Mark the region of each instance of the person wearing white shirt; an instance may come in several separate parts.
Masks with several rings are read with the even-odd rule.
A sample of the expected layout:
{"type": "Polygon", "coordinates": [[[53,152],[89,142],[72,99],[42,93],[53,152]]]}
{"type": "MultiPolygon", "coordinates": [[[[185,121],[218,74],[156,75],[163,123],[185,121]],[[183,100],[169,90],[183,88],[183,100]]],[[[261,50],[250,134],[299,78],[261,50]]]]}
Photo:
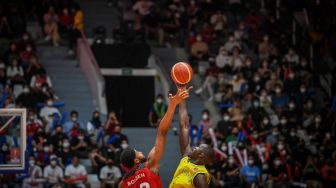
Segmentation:
{"type": "Polygon", "coordinates": [[[56,184],[59,184],[60,182],[63,178],[63,169],[59,166],[58,166],[57,162],[57,158],[52,158],[50,161],[50,165],[49,165],[44,168],[44,172],[43,175],[46,180],[47,184],[47,187],[50,187],[56,184]]]}
{"type": "Polygon", "coordinates": [[[67,184],[73,186],[77,188],[84,188],[86,187],[85,183],[87,176],[87,172],[84,166],[80,164],[79,165],[79,160],[78,156],[73,156],[72,160],[72,164],[67,166],[65,170],[65,175],[66,179],[63,181],[67,184]]]}
{"type": "Polygon", "coordinates": [[[225,44],[225,48],[227,52],[231,53],[233,50],[233,48],[238,47],[240,50],[240,45],[238,41],[237,41],[233,35],[231,35],[230,37],[229,35],[229,39],[225,44]]]}
{"type": "Polygon", "coordinates": [[[44,120],[43,121],[47,122],[46,126],[45,127],[45,132],[48,133],[50,132],[51,126],[53,122],[54,117],[52,116],[55,114],[56,114],[60,117],[61,117],[61,113],[60,112],[57,108],[53,106],[53,101],[52,99],[48,99],[47,101],[47,105],[41,109],[39,116],[44,120]]]}
{"type": "Polygon", "coordinates": [[[119,181],[120,181],[121,177],[122,177],[120,169],[116,166],[113,165],[113,161],[112,159],[108,159],[107,161],[107,165],[102,168],[100,172],[100,179],[102,179],[103,186],[102,184],[102,186],[103,188],[107,187],[111,187],[113,188],[117,186],[119,181]]]}
{"type": "Polygon", "coordinates": [[[28,171],[29,177],[24,179],[23,182],[23,188],[43,188],[43,183],[45,180],[43,179],[42,172],[42,168],[35,164],[35,160],[33,156],[32,155],[29,159],[29,167],[28,171]]]}
{"type": "Polygon", "coordinates": [[[223,47],[220,47],[219,52],[216,58],[216,66],[221,69],[222,69],[226,66],[231,66],[231,61],[229,60],[231,60],[230,56],[227,55],[227,51],[226,51],[225,47],[221,46],[223,47]]]}
{"type": "Polygon", "coordinates": [[[286,53],[284,60],[285,58],[285,61],[289,62],[287,63],[298,64],[299,62],[299,57],[295,52],[293,48],[289,48],[287,55],[286,53]]]}

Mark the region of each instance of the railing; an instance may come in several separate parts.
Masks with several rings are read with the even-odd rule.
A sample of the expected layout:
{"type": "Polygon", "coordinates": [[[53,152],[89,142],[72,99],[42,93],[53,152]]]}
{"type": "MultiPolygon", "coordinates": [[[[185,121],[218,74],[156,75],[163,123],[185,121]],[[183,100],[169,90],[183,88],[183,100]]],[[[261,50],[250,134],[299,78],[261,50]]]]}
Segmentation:
{"type": "Polygon", "coordinates": [[[97,109],[98,110],[104,115],[108,114],[107,113],[107,108],[105,94],[105,82],[104,78],[101,73],[100,68],[91,49],[87,39],[83,31],[81,33],[81,38],[78,40],[77,45],[77,55],[78,53],[79,63],[80,67],[84,74],[88,82],[90,89],[91,92],[94,98],[94,104],[97,109]]]}

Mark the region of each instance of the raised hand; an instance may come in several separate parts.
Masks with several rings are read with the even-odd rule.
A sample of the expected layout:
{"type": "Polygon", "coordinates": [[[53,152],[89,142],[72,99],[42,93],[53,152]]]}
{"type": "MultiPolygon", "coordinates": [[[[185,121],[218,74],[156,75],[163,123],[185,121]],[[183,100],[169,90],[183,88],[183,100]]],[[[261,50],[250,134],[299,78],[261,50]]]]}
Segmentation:
{"type": "Polygon", "coordinates": [[[192,88],[192,86],[190,86],[187,90],[185,85],[184,88],[179,88],[179,86],[176,94],[174,97],[172,94],[169,94],[169,99],[171,104],[177,105],[181,103],[184,100],[189,97],[189,92],[192,88]]]}

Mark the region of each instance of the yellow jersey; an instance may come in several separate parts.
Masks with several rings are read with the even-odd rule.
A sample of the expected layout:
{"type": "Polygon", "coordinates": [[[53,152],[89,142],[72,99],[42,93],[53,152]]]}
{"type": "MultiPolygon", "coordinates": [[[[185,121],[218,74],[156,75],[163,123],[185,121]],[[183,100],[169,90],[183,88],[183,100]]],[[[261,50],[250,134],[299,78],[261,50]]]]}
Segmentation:
{"type": "Polygon", "coordinates": [[[173,178],[171,183],[170,184],[169,188],[195,188],[193,181],[197,174],[204,174],[209,185],[211,177],[204,165],[198,165],[194,164],[189,161],[190,160],[188,156],[187,156],[183,158],[182,158],[176,170],[173,178]]]}

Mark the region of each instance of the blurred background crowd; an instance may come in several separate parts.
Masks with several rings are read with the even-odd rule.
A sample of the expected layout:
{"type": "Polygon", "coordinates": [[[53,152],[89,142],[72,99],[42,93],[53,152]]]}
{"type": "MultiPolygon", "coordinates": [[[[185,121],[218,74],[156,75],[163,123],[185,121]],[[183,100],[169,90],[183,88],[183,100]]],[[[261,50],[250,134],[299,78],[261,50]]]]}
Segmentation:
{"type": "MultiPolygon", "coordinates": [[[[327,62],[335,58],[335,34],[336,19],[333,15],[336,10],[335,1],[306,0],[296,1],[280,1],[260,0],[245,1],[241,0],[170,0],[160,4],[156,1],[144,0],[132,1],[127,4],[125,1],[107,0],[107,6],[117,6],[121,14],[121,25],[115,29],[113,34],[115,41],[134,39],[169,48],[180,47],[185,49],[195,73],[201,78],[201,83],[193,92],[216,107],[216,111],[204,109],[201,114],[190,114],[190,137],[192,146],[203,143],[212,145],[216,154],[215,163],[207,168],[213,176],[211,187],[336,187],[336,118],[335,81],[330,83],[330,92],[326,91],[320,80],[327,68],[327,62]],[[202,120],[198,122],[192,122],[193,116],[200,116],[202,120]],[[214,113],[220,114],[220,120],[214,118],[214,113]]],[[[43,42],[47,45],[57,46],[62,45],[68,46],[69,55],[74,53],[76,41],[83,29],[83,19],[84,15],[79,6],[70,0],[37,0],[19,4],[9,2],[0,4],[0,108],[24,107],[28,109],[27,129],[29,156],[29,172],[25,174],[0,174],[0,184],[4,187],[49,187],[57,183],[61,183],[70,187],[88,187],[89,173],[96,174],[104,187],[115,187],[120,180],[123,172],[119,165],[119,157],[123,149],[128,148],[128,138],[121,130],[121,126],[116,113],[110,112],[106,118],[93,109],[91,121],[83,122],[90,117],[81,117],[75,108],[72,112],[61,111],[64,104],[53,90],[52,80],[40,63],[36,43],[26,31],[27,20],[36,18],[43,33],[43,42]]],[[[149,114],[149,124],[155,128],[166,110],[163,95],[158,95],[149,114]]],[[[17,144],[13,139],[0,132],[0,164],[6,164],[11,160],[10,149],[17,144]]]]}

